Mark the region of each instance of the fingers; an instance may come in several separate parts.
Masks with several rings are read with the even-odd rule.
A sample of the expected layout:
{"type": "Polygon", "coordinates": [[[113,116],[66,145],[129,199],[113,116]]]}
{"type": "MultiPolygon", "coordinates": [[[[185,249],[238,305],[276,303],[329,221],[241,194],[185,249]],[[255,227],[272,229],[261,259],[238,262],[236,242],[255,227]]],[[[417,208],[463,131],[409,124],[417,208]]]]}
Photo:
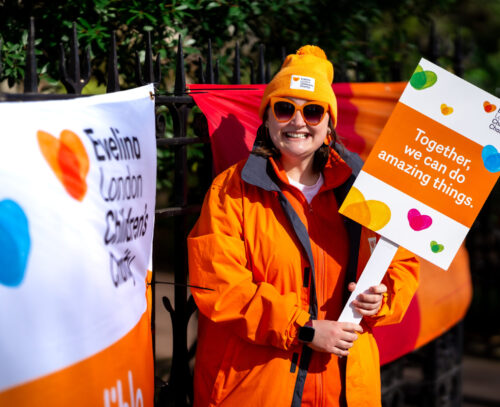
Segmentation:
{"type": "Polygon", "coordinates": [[[340,343],[332,349],[331,353],[339,357],[348,356],[349,354],[349,350],[353,345],[353,343],[349,343],[345,342],[347,343],[340,343]]]}
{"type": "Polygon", "coordinates": [[[328,352],[340,357],[349,355],[349,350],[354,346],[354,342],[357,338],[357,336],[356,335],[356,339],[350,340],[340,340],[342,339],[337,340],[335,344],[332,344],[330,348],[329,347],[328,352]]]}
{"type": "Polygon", "coordinates": [[[349,351],[354,345],[354,343],[358,338],[357,332],[361,333],[363,330],[359,325],[351,323],[344,323],[342,329],[343,327],[343,332],[339,336],[335,344],[331,350],[331,352],[337,356],[341,357],[349,355],[349,351]]]}
{"type": "Polygon", "coordinates": [[[340,357],[349,355],[349,349],[354,346],[354,342],[358,339],[358,335],[350,332],[362,332],[361,326],[354,324],[349,324],[349,327],[344,327],[345,330],[342,336],[338,339],[336,344],[332,350],[331,354],[332,353],[340,357]]]}
{"type": "Polygon", "coordinates": [[[338,356],[346,356],[349,354],[349,350],[358,338],[359,333],[364,332],[360,325],[353,323],[324,320],[316,320],[312,322],[315,329],[315,334],[313,340],[309,345],[312,348],[318,351],[331,353],[338,356]]]}
{"type": "Polygon", "coordinates": [[[342,324],[342,328],[345,332],[349,332],[353,333],[356,332],[363,333],[363,328],[358,324],[347,322],[343,323],[342,324]]]}
{"type": "Polygon", "coordinates": [[[383,297],[382,294],[361,294],[353,301],[353,305],[356,305],[369,308],[371,309],[372,306],[377,305],[381,302],[383,297]]]}
{"type": "Polygon", "coordinates": [[[372,293],[377,294],[382,294],[387,292],[387,287],[384,285],[386,284],[378,284],[380,285],[370,287],[369,291],[372,293]]]}
{"type": "Polygon", "coordinates": [[[368,316],[373,315],[377,313],[382,303],[383,296],[387,291],[387,287],[383,284],[378,285],[370,287],[365,293],[359,294],[352,304],[360,314],[368,316]]]}

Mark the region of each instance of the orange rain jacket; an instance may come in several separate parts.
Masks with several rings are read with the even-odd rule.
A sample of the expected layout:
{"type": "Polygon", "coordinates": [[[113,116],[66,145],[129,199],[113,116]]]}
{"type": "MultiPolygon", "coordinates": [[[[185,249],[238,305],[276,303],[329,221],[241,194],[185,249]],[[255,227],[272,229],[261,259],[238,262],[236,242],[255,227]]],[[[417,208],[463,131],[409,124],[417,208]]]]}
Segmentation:
{"type": "Polygon", "coordinates": [[[419,265],[413,254],[404,249],[399,249],[384,278],[388,293],[377,316],[362,319],[364,333],[359,335],[346,360],[327,353],[316,352],[297,340],[298,328],[311,319],[337,319],[348,296],[347,282],[356,280],[368,259],[375,234],[338,214],[338,202],[342,202],[354,179],[351,168],[360,171],[360,159],[344,150],[341,157],[332,149],[331,157],[323,172],[324,184],[309,205],[301,192],[289,184],[286,175],[277,162],[254,155],[228,169],[216,177],[205,199],[200,217],[188,239],[190,280],[192,285],[210,289],[192,288],[192,293],[200,311],[194,383],[194,407],[217,406],[239,407],[248,406],[267,406],[272,407],[310,405],[327,407],[339,405],[339,397],[346,398],[348,406],[381,406],[381,390],[378,349],[371,332],[371,326],[400,322],[417,288],[419,265]]]}

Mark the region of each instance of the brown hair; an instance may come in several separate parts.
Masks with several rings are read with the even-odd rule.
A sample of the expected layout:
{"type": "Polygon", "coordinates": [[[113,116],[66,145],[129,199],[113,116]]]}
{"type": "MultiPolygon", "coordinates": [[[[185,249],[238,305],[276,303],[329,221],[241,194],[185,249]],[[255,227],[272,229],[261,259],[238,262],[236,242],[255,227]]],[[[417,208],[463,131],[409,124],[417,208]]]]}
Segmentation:
{"type": "MultiPolygon", "coordinates": [[[[275,158],[279,158],[281,154],[280,150],[275,146],[270,137],[269,130],[265,125],[265,121],[267,120],[267,111],[266,111],[263,118],[263,122],[258,128],[254,147],[251,153],[260,156],[267,158],[271,157],[275,158]]],[[[331,131],[331,135],[332,141],[329,145],[323,144],[315,151],[313,161],[313,172],[322,172],[328,160],[330,152],[330,145],[334,145],[337,141],[337,135],[330,117],[328,127],[331,131]]]]}

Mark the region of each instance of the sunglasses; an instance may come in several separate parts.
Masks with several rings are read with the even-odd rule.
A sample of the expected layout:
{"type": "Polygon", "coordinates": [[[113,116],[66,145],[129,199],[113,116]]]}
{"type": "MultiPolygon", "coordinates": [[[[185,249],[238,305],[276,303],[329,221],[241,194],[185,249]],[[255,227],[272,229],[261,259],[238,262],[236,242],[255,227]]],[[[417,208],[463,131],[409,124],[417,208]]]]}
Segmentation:
{"type": "Polygon", "coordinates": [[[315,126],[321,122],[328,109],[328,103],[317,101],[311,101],[301,105],[299,105],[288,99],[277,97],[271,97],[270,106],[271,104],[271,109],[275,118],[278,122],[283,123],[290,121],[295,114],[297,110],[300,111],[304,120],[308,125],[315,126]]]}

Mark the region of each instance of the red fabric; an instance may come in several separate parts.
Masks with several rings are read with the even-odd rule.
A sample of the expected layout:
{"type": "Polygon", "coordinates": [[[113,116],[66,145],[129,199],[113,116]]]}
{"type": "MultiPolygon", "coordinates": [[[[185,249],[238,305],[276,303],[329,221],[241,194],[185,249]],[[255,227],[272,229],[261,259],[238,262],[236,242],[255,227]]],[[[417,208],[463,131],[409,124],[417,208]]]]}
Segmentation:
{"type": "MultiPolygon", "coordinates": [[[[215,175],[247,156],[251,150],[258,128],[262,122],[258,115],[258,109],[266,85],[211,85],[189,84],[190,94],[207,119],[211,140],[215,175]]],[[[351,101],[353,94],[349,84],[342,83],[332,85],[338,101],[338,115],[341,119],[336,129],[344,145],[350,150],[361,154],[365,148],[365,141],[355,130],[355,123],[358,113],[358,109],[351,101]]]]}
{"type": "Polygon", "coordinates": [[[260,102],[266,85],[234,85],[230,87],[223,85],[189,85],[190,94],[207,119],[213,156],[215,175],[219,173],[231,165],[248,156],[254,142],[257,130],[261,123],[258,113],[260,102]]]}

